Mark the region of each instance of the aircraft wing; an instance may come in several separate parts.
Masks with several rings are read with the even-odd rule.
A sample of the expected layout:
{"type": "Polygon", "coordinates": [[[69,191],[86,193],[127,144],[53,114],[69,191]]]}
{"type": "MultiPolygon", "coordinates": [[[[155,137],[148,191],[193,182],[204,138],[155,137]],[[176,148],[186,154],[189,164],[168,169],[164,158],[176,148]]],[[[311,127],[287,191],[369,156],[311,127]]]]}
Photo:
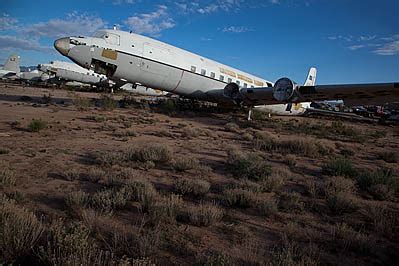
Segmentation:
{"type": "Polygon", "coordinates": [[[340,85],[327,85],[305,86],[297,85],[288,79],[283,77],[283,82],[277,81],[274,87],[256,88],[244,88],[240,90],[244,103],[252,105],[253,104],[267,104],[290,103],[306,102],[332,100],[343,100],[346,106],[365,105],[381,105],[390,102],[399,101],[399,83],[354,84],[340,85]]]}

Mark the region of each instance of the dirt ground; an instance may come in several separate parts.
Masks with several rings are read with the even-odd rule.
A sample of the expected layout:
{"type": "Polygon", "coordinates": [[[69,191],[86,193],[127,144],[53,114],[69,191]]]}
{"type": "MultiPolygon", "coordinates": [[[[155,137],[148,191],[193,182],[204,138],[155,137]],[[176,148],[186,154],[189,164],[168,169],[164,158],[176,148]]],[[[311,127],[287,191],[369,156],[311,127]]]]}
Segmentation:
{"type": "MultiPolygon", "coordinates": [[[[16,204],[34,213],[43,224],[49,225],[60,217],[65,224],[80,223],[87,225],[86,213],[93,211],[98,228],[91,227],[90,238],[97,248],[114,253],[116,258],[142,258],[150,264],[253,265],[275,264],[281,265],[308,264],[370,265],[377,264],[392,265],[399,260],[398,216],[399,212],[398,181],[399,125],[390,126],[329,118],[286,117],[260,118],[252,122],[247,122],[245,112],[207,112],[196,110],[175,111],[141,104],[122,108],[104,108],[100,106],[83,106],[77,99],[102,98],[94,93],[74,93],[66,91],[6,84],[0,84],[0,167],[15,173],[15,182],[2,182],[0,192],[15,200],[16,204]],[[184,194],[175,188],[177,180],[185,178],[192,180],[205,179],[210,185],[210,191],[201,196],[182,195],[184,209],[206,203],[217,205],[224,215],[207,226],[194,224],[178,217],[172,222],[154,225],[144,222],[148,216],[138,200],[131,200],[122,208],[115,209],[111,214],[103,214],[87,206],[72,212],[65,199],[73,192],[82,191],[91,196],[107,187],[106,181],[91,181],[81,177],[94,169],[117,172],[129,170],[132,177],[148,180],[160,195],[184,194]],[[254,154],[270,167],[275,182],[270,189],[256,191],[263,185],[262,181],[243,178],[233,170],[228,154],[232,149],[244,156],[254,154]],[[145,147],[150,145],[163,145],[172,151],[172,157],[168,162],[160,164],[137,162],[115,163],[112,156],[104,156],[135,147],[145,147]],[[134,234],[140,230],[160,235],[150,252],[127,252],[136,247],[120,248],[114,238],[108,236],[117,231],[122,235],[126,232],[134,234]],[[256,195],[248,204],[228,203],[227,192],[236,189],[256,195]],[[183,158],[195,158],[195,168],[180,170],[174,165],[183,158]],[[35,133],[30,122],[38,119],[45,122],[44,128],[35,133]],[[356,170],[354,174],[335,166],[343,160],[356,170]],[[360,178],[368,173],[376,173],[367,182],[360,178]],[[274,141],[264,145],[262,134],[274,141]],[[390,174],[377,176],[383,170],[390,174]]],[[[123,96],[114,96],[117,101],[123,96]]],[[[23,263],[25,259],[15,258],[23,263]]]]}

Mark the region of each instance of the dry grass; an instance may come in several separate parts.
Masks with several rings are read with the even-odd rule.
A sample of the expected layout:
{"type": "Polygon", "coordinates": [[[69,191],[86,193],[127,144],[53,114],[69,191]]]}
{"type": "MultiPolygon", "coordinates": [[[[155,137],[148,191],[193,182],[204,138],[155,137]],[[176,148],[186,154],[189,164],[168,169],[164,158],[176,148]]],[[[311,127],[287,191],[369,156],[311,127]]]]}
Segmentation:
{"type": "Polygon", "coordinates": [[[137,201],[140,203],[142,211],[146,212],[150,210],[156,203],[159,196],[156,190],[152,184],[147,181],[141,180],[128,180],[126,184],[126,188],[131,194],[132,199],[137,201]]]}
{"type": "Polygon", "coordinates": [[[20,260],[22,261],[24,257],[32,254],[32,251],[40,237],[43,231],[43,227],[41,223],[34,214],[20,206],[16,205],[13,201],[9,200],[1,195],[0,202],[0,261],[5,264],[19,263],[16,261],[20,260]]]}
{"type": "Polygon", "coordinates": [[[388,163],[398,163],[399,161],[399,154],[398,152],[390,151],[384,151],[377,153],[377,158],[383,160],[388,163]]]}
{"type": "Polygon", "coordinates": [[[345,158],[335,158],[325,163],[322,167],[322,173],[327,175],[334,176],[355,177],[356,177],[358,173],[350,161],[345,158]]]}
{"type": "Polygon", "coordinates": [[[397,239],[399,231],[399,217],[395,212],[388,208],[384,206],[378,206],[370,205],[364,210],[364,214],[369,221],[371,221],[374,231],[378,233],[380,237],[385,237],[392,240],[397,239]]]}
{"type": "Polygon", "coordinates": [[[282,172],[278,171],[277,171],[275,172],[274,172],[269,176],[265,178],[261,181],[259,183],[261,187],[263,192],[269,192],[278,191],[283,185],[285,180],[285,176],[282,172]]]}
{"type": "Polygon", "coordinates": [[[175,180],[175,188],[177,192],[183,195],[192,195],[195,197],[202,197],[208,193],[210,189],[210,183],[204,180],[199,179],[179,178],[175,180]]]}
{"type": "Polygon", "coordinates": [[[199,137],[201,135],[201,131],[197,128],[193,127],[187,127],[189,126],[185,127],[184,127],[181,134],[182,136],[182,137],[190,139],[199,137]]]}
{"type": "Polygon", "coordinates": [[[194,169],[198,169],[200,165],[199,161],[195,158],[186,156],[182,157],[178,157],[174,159],[172,165],[175,170],[178,171],[182,172],[194,169]]]}
{"type": "Polygon", "coordinates": [[[380,200],[393,200],[399,192],[399,178],[395,175],[391,169],[382,168],[372,172],[366,172],[360,173],[357,177],[357,183],[360,189],[366,191],[372,195],[375,199],[380,200]]]}
{"type": "Polygon", "coordinates": [[[256,206],[258,202],[258,198],[256,194],[249,190],[241,189],[237,188],[235,189],[228,189],[223,191],[223,196],[222,194],[223,202],[228,206],[246,208],[254,207],[256,206]]]}
{"type": "Polygon", "coordinates": [[[6,167],[4,167],[4,168],[0,170],[0,187],[11,187],[15,185],[16,183],[16,176],[15,171],[6,167]]]}
{"type": "Polygon", "coordinates": [[[332,149],[324,144],[307,139],[281,140],[278,139],[266,133],[261,133],[257,132],[254,142],[254,148],[262,151],[273,152],[284,154],[295,154],[301,156],[309,157],[314,158],[318,158],[332,153],[332,149]]]}
{"type": "Polygon", "coordinates": [[[172,194],[171,195],[160,197],[156,199],[154,204],[152,204],[148,207],[148,211],[150,218],[151,224],[158,225],[168,223],[175,223],[178,212],[182,209],[183,203],[181,196],[172,194]]]}
{"type": "Polygon", "coordinates": [[[131,192],[124,187],[120,189],[115,188],[102,190],[95,193],[91,196],[90,205],[97,210],[103,213],[111,213],[115,210],[125,207],[131,198],[131,192]]]}
{"type": "Polygon", "coordinates": [[[276,201],[272,199],[267,199],[269,200],[263,200],[258,203],[257,206],[258,211],[261,216],[270,217],[271,217],[277,213],[278,211],[278,206],[276,201]]]}
{"type": "Polygon", "coordinates": [[[88,205],[89,201],[89,194],[82,191],[73,191],[66,196],[65,201],[66,205],[71,209],[80,208],[84,208],[88,205]]]}
{"type": "Polygon", "coordinates": [[[356,231],[345,223],[342,223],[332,228],[331,233],[332,241],[334,246],[341,250],[348,251],[353,251],[359,254],[367,254],[373,249],[374,245],[374,241],[367,235],[361,232],[356,231]]]}
{"type": "Polygon", "coordinates": [[[223,211],[219,206],[214,203],[206,203],[202,202],[195,206],[189,207],[187,212],[189,221],[192,224],[198,226],[209,226],[221,220],[223,216],[223,211]]]}
{"type": "Polygon", "coordinates": [[[80,97],[79,95],[75,95],[72,101],[75,106],[76,106],[79,111],[87,111],[89,108],[94,106],[92,100],[84,97],[80,97]]]}
{"type": "Polygon", "coordinates": [[[226,131],[227,131],[235,133],[239,133],[240,131],[240,127],[235,123],[226,123],[224,127],[226,131]]]}

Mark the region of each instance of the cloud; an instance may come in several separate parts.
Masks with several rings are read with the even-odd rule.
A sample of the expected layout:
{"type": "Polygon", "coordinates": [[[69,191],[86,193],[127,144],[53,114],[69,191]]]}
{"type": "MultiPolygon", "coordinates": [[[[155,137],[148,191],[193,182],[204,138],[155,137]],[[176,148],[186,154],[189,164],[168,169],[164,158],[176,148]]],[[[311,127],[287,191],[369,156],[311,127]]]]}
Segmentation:
{"type": "Polygon", "coordinates": [[[224,32],[239,33],[243,33],[251,31],[252,31],[254,30],[244,26],[228,26],[230,27],[226,27],[221,30],[224,32]]]}
{"type": "Polygon", "coordinates": [[[0,36],[0,49],[3,50],[11,50],[15,49],[26,50],[42,52],[49,52],[53,53],[55,52],[53,48],[40,45],[38,41],[36,40],[29,40],[16,37],[16,36],[15,36],[4,35],[0,36]]]}
{"type": "Polygon", "coordinates": [[[367,47],[365,46],[367,45],[351,45],[353,46],[349,46],[348,49],[353,50],[353,51],[356,50],[363,48],[367,47]]]}
{"type": "Polygon", "coordinates": [[[380,47],[375,50],[374,51],[375,54],[382,55],[399,55],[399,37],[398,40],[393,41],[386,43],[381,47],[380,47]]]}
{"type": "Polygon", "coordinates": [[[66,19],[51,19],[45,22],[41,22],[30,25],[27,25],[23,27],[20,27],[19,32],[25,34],[32,36],[38,37],[61,38],[59,37],[78,35],[89,35],[99,29],[107,26],[107,23],[102,19],[96,16],[85,14],[87,13],[80,14],[77,12],[74,12],[67,14],[66,19]]]}
{"type": "Polygon", "coordinates": [[[138,2],[137,0],[113,0],[112,3],[116,5],[127,4],[134,4],[138,2]]]}
{"type": "Polygon", "coordinates": [[[9,14],[3,13],[0,17],[0,31],[14,30],[18,21],[16,18],[10,17],[10,15],[9,14]]]}
{"type": "Polygon", "coordinates": [[[129,29],[136,33],[141,34],[148,34],[154,36],[158,36],[164,30],[173,28],[176,24],[174,20],[170,16],[168,12],[168,8],[164,5],[160,5],[156,11],[150,13],[146,13],[133,16],[127,18],[124,23],[129,29]]]}

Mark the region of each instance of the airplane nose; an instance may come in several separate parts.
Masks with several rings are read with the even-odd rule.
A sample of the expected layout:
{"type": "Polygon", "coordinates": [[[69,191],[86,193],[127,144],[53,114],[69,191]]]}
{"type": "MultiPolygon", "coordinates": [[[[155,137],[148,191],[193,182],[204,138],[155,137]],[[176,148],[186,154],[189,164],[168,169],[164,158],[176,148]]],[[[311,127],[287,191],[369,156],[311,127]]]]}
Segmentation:
{"type": "Polygon", "coordinates": [[[65,37],[63,38],[58,39],[54,42],[54,46],[58,52],[60,52],[62,55],[67,56],[70,49],[70,39],[69,37],[65,37]]]}

